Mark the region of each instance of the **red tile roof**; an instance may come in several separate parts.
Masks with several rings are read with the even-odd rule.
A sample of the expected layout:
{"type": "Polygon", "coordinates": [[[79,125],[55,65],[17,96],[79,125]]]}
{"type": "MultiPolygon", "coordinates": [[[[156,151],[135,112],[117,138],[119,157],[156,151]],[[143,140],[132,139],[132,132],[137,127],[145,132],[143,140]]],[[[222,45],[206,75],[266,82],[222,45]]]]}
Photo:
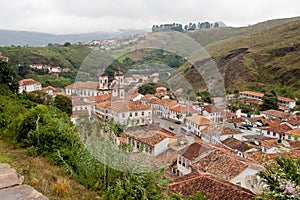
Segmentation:
{"type": "Polygon", "coordinates": [[[177,179],[169,185],[168,189],[172,192],[179,193],[187,197],[191,195],[195,195],[198,190],[205,196],[209,199],[214,200],[249,200],[254,198],[256,196],[252,192],[246,189],[233,184],[208,174],[201,172],[193,172],[193,173],[183,176],[177,179]]]}
{"type": "Polygon", "coordinates": [[[296,100],[294,99],[289,98],[280,96],[278,96],[278,100],[280,101],[287,102],[296,102],[296,100]]]}
{"type": "Polygon", "coordinates": [[[244,92],[240,92],[240,94],[252,95],[253,96],[262,97],[265,95],[263,93],[248,91],[242,91],[244,92]]]}
{"type": "Polygon", "coordinates": [[[221,111],[214,105],[210,104],[205,106],[204,107],[204,108],[208,113],[219,112],[221,111]]]}
{"type": "Polygon", "coordinates": [[[185,119],[189,120],[194,123],[200,126],[211,125],[211,124],[215,124],[215,122],[211,121],[211,120],[204,117],[200,115],[193,115],[195,116],[190,116],[185,119]]]}
{"type": "Polygon", "coordinates": [[[138,127],[132,128],[127,129],[126,133],[124,134],[128,137],[133,138],[138,141],[153,147],[162,141],[167,138],[170,138],[166,134],[165,130],[159,127],[149,126],[142,126],[138,127]]]}
{"type": "Polygon", "coordinates": [[[250,149],[252,147],[250,146],[246,143],[232,137],[230,137],[221,142],[224,144],[224,145],[234,150],[236,149],[237,150],[241,152],[244,152],[250,149]]]}
{"type": "Polygon", "coordinates": [[[76,82],[70,85],[66,86],[67,89],[88,89],[97,90],[98,88],[98,82],[86,81],[88,82],[76,82]]]}
{"type": "Polygon", "coordinates": [[[293,115],[292,114],[283,112],[276,110],[265,110],[267,111],[263,111],[260,113],[267,115],[277,117],[283,119],[281,118],[287,119],[285,118],[289,118],[293,115]]]}
{"type": "Polygon", "coordinates": [[[298,129],[294,129],[286,131],[287,134],[294,135],[300,137],[300,128],[296,128],[298,129]]]}
{"type": "Polygon", "coordinates": [[[293,126],[297,126],[300,125],[300,119],[293,119],[286,122],[293,126]]]}
{"type": "Polygon", "coordinates": [[[197,142],[194,143],[182,150],[182,156],[186,158],[191,161],[193,161],[203,153],[207,152],[211,149],[213,148],[209,148],[211,147],[203,143],[197,142]]]}
{"type": "Polygon", "coordinates": [[[111,95],[109,94],[103,94],[105,95],[101,95],[89,97],[87,99],[90,101],[101,102],[106,101],[111,99],[111,95]]]}
{"type": "Polygon", "coordinates": [[[292,129],[292,127],[291,129],[288,125],[284,124],[279,124],[281,125],[266,127],[268,128],[264,128],[264,130],[266,130],[276,133],[283,134],[288,131],[292,129]]]}
{"type": "Polygon", "coordinates": [[[41,85],[41,83],[36,81],[33,79],[24,79],[19,81],[19,86],[33,85],[34,84],[41,85]]]}
{"type": "Polygon", "coordinates": [[[242,123],[246,121],[242,118],[234,118],[231,120],[235,123],[242,123]]]}
{"type": "Polygon", "coordinates": [[[190,106],[191,107],[181,105],[177,105],[177,106],[170,108],[170,110],[175,112],[182,113],[197,113],[197,111],[196,111],[190,106]]]}
{"type": "Polygon", "coordinates": [[[225,180],[230,180],[237,176],[249,167],[251,167],[257,169],[262,169],[263,167],[252,162],[246,159],[240,157],[230,151],[226,150],[223,148],[217,148],[213,151],[212,151],[195,163],[193,164],[193,168],[196,169],[212,174],[216,176],[225,180]]]}
{"type": "Polygon", "coordinates": [[[104,108],[108,108],[117,112],[122,112],[137,111],[150,110],[150,107],[147,105],[142,104],[140,101],[133,101],[122,100],[118,101],[107,101],[100,103],[96,104],[96,106],[104,108]]]}

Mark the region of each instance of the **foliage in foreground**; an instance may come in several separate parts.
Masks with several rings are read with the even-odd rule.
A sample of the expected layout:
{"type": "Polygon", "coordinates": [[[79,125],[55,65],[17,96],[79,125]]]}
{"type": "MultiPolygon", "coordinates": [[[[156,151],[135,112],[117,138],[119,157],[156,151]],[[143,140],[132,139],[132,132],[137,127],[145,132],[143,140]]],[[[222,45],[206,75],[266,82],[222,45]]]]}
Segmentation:
{"type": "Polygon", "coordinates": [[[276,163],[269,165],[267,170],[259,174],[268,186],[265,192],[268,197],[272,199],[300,199],[300,158],[294,160],[288,157],[280,156],[275,159],[276,163]]]}
{"type": "MultiPolygon", "coordinates": [[[[68,115],[52,105],[48,105],[38,104],[30,100],[33,96],[24,94],[20,95],[15,95],[6,86],[0,87],[0,107],[1,111],[0,120],[1,125],[0,130],[0,137],[20,147],[27,148],[27,153],[33,156],[37,156],[41,155],[46,158],[52,163],[61,167],[71,174],[75,179],[89,189],[98,193],[105,199],[183,199],[185,198],[177,193],[177,198],[173,198],[174,195],[168,196],[166,189],[168,180],[162,178],[163,171],[150,171],[142,173],[131,173],[127,171],[120,171],[104,164],[97,159],[85,147],[75,128],[70,121],[68,115]]],[[[83,127],[87,130],[94,130],[90,133],[98,133],[102,127],[96,122],[92,122],[83,127]]],[[[109,124],[105,131],[117,129],[109,124]]]]}

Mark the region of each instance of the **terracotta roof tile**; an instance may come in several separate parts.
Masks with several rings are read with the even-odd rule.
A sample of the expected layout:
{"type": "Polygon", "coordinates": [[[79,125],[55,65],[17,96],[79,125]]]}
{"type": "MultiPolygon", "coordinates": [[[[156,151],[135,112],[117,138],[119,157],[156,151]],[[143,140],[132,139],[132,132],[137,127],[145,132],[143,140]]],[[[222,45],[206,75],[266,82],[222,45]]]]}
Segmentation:
{"type": "Polygon", "coordinates": [[[296,100],[294,99],[289,98],[280,96],[278,96],[278,100],[280,101],[287,102],[296,102],[296,100]]]}
{"type": "Polygon", "coordinates": [[[252,147],[250,146],[246,143],[232,137],[230,137],[221,142],[224,144],[224,145],[234,150],[236,149],[237,150],[241,152],[244,152],[250,149],[252,147]]]}
{"type": "Polygon", "coordinates": [[[240,94],[252,95],[253,96],[263,97],[265,95],[263,93],[248,91],[242,91],[244,92],[240,92],[240,94]]]}
{"type": "Polygon", "coordinates": [[[237,155],[232,153],[232,152],[224,150],[223,148],[219,148],[212,151],[209,154],[202,158],[200,160],[193,164],[193,168],[196,169],[213,174],[216,176],[225,180],[230,180],[237,176],[250,166],[257,168],[263,168],[260,166],[255,164],[250,162],[250,161],[237,156],[237,155]]]}
{"type": "Polygon", "coordinates": [[[246,121],[242,118],[234,118],[231,120],[235,123],[242,123],[246,121]]]}
{"type": "Polygon", "coordinates": [[[277,117],[282,119],[283,118],[290,118],[292,115],[289,113],[287,113],[275,110],[265,110],[267,111],[263,111],[260,113],[267,115],[277,117]]]}
{"type": "Polygon", "coordinates": [[[203,153],[207,152],[211,149],[212,149],[211,147],[203,143],[197,142],[194,143],[182,150],[182,156],[186,158],[191,161],[193,161],[203,153]]]}
{"type": "Polygon", "coordinates": [[[41,83],[36,81],[33,79],[24,79],[19,81],[19,86],[22,86],[36,84],[41,85],[41,83]]]}
{"type": "Polygon", "coordinates": [[[196,111],[190,106],[191,107],[181,105],[177,105],[177,106],[170,108],[170,110],[175,112],[182,113],[197,113],[197,111],[196,111]]]}
{"type": "Polygon", "coordinates": [[[300,137],[300,128],[296,128],[298,129],[294,129],[286,131],[286,133],[291,134],[289,135],[294,135],[300,137]]]}
{"type": "Polygon", "coordinates": [[[173,192],[179,193],[187,197],[190,195],[195,195],[198,190],[209,199],[216,200],[245,200],[252,199],[256,196],[252,192],[248,190],[213,176],[202,172],[195,172],[190,174],[183,176],[175,180],[173,183],[169,184],[169,190],[173,192]]]}
{"type": "Polygon", "coordinates": [[[263,129],[266,130],[271,131],[275,133],[283,134],[288,131],[292,129],[292,127],[291,129],[288,125],[284,124],[281,124],[276,126],[271,126],[263,129]]]}
{"type": "Polygon", "coordinates": [[[205,105],[204,108],[208,113],[219,112],[221,111],[214,105],[210,104],[209,105],[205,105]]]}
{"type": "Polygon", "coordinates": [[[98,88],[98,82],[86,81],[88,82],[76,82],[70,85],[66,86],[67,89],[88,89],[97,90],[98,88]]]}
{"type": "Polygon", "coordinates": [[[197,115],[193,115],[195,116],[190,116],[186,118],[186,119],[191,121],[196,124],[200,126],[215,124],[215,122],[211,121],[211,120],[204,117],[205,116],[197,115]]]}
{"type": "Polygon", "coordinates": [[[128,137],[134,138],[136,140],[143,143],[153,147],[168,137],[165,132],[166,131],[161,128],[156,126],[151,125],[149,126],[141,126],[132,128],[128,128],[125,134],[128,137]]]}

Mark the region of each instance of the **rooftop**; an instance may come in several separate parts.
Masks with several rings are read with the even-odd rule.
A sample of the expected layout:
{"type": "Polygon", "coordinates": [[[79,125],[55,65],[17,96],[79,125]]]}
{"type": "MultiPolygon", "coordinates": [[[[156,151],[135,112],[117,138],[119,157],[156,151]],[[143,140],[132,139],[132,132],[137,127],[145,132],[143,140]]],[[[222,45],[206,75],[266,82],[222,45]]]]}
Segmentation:
{"type": "Polygon", "coordinates": [[[290,113],[287,113],[275,110],[265,110],[267,111],[262,111],[261,114],[263,114],[276,117],[283,119],[284,117],[284,119],[289,118],[292,116],[290,113]]]}
{"type": "Polygon", "coordinates": [[[252,147],[250,146],[246,143],[232,137],[230,137],[221,142],[224,144],[224,145],[232,149],[235,149],[241,152],[244,152],[250,149],[252,147]]]}
{"type": "Polygon", "coordinates": [[[211,148],[207,145],[203,144],[205,143],[196,142],[194,143],[182,150],[183,151],[182,156],[186,158],[191,161],[195,160],[200,155],[203,153],[208,152],[211,148]]]}
{"type": "Polygon", "coordinates": [[[200,126],[209,125],[216,123],[212,121],[211,120],[204,117],[200,115],[196,115],[194,116],[190,116],[186,118],[186,119],[191,121],[196,124],[200,126]]]}
{"type": "Polygon", "coordinates": [[[242,91],[244,92],[240,92],[240,94],[250,95],[259,97],[263,97],[265,95],[263,93],[248,91],[242,91]]]}
{"type": "Polygon", "coordinates": [[[256,196],[252,192],[246,189],[233,184],[229,182],[223,180],[211,175],[201,172],[194,172],[187,175],[181,177],[177,179],[168,186],[169,190],[173,192],[179,193],[187,197],[190,195],[195,195],[198,190],[209,199],[218,200],[245,200],[252,199],[256,196]]]}
{"type": "Polygon", "coordinates": [[[19,86],[23,86],[36,84],[41,85],[41,83],[36,81],[33,79],[24,79],[19,81],[19,86]]]}
{"type": "Polygon", "coordinates": [[[66,89],[88,89],[97,90],[98,88],[98,82],[86,81],[88,82],[76,82],[70,85],[66,86],[66,89]]]}

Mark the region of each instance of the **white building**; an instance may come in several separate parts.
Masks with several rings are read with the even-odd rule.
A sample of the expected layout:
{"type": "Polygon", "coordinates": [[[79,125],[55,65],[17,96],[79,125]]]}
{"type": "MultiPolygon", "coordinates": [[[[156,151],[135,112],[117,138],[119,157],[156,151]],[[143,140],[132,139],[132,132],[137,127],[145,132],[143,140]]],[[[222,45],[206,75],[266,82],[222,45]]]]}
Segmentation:
{"type": "Polygon", "coordinates": [[[168,150],[169,146],[169,136],[170,138],[168,131],[164,130],[159,127],[148,126],[146,127],[136,127],[132,129],[128,129],[125,134],[126,136],[126,143],[132,145],[133,151],[134,152],[143,152],[153,156],[156,156],[168,150]]]}
{"type": "Polygon", "coordinates": [[[153,123],[152,122],[152,111],[150,107],[141,103],[140,101],[132,101],[121,100],[117,101],[107,101],[100,103],[96,104],[95,112],[100,119],[104,121],[109,120],[113,118],[116,122],[122,125],[126,125],[130,127],[133,126],[144,125],[153,123]]]}
{"type": "Polygon", "coordinates": [[[31,92],[40,90],[42,89],[42,85],[41,83],[36,81],[32,79],[24,79],[20,81],[19,82],[19,93],[27,92],[31,92]]]}
{"type": "Polygon", "coordinates": [[[201,131],[206,128],[210,125],[215,124],[216,123],[211,120],[206,118],[206,117],[200,115],[196,115],[192,116],[186,117],[185,122],[184,122],[187,129],[187,130],[196,135],[200,137],[201,137],[201,131]]]}

